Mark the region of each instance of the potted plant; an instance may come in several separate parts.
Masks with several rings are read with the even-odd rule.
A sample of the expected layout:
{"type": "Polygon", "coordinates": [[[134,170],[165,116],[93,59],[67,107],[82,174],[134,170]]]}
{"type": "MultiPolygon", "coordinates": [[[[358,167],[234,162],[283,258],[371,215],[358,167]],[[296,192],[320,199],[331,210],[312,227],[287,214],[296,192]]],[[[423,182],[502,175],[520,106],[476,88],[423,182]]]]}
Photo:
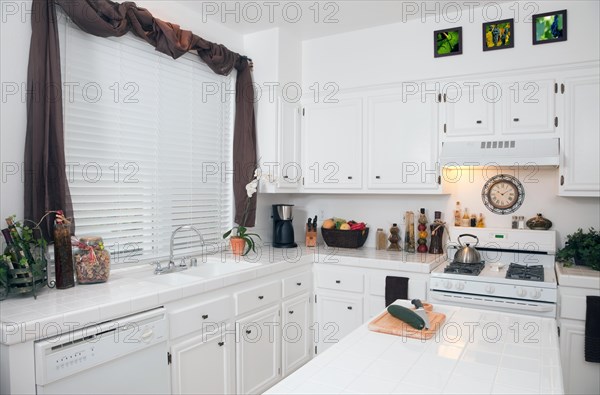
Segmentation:
{"type": "Polygon", "coordinates": [[[589,231],[584,233],[580,227],[575,233],[567,235],[567,239],[565,243],[565,247],[559,250],[556,256],[557,260],[563,262],[567,267],[573,265],[571,264],[588,266],[594,270],[600,270],[600,232],[595,230],[592,226],[589,231]]]}
{"type": "MultiPolygon", "coordinates": [[[[248,254],[250,250],[256,252],[254,237],[261,239],[259,235],[255,233],[249,233],[247,228],[241,224],[233,227],[222,235],[223,239],[230,237],[230,243],[232,251],[234,255],[240,255],[244,256],[248,254]],[[235,234],[232,237],[231,235],[235,230],[235,234]]],[[[259,181],[262,177],[258,168],[257,168],[254,173],[253,179],[246,185],[247,197],[244,211],[241,223],[245,225],[248,214],[252,197],[257,191],[259,181]]]]}

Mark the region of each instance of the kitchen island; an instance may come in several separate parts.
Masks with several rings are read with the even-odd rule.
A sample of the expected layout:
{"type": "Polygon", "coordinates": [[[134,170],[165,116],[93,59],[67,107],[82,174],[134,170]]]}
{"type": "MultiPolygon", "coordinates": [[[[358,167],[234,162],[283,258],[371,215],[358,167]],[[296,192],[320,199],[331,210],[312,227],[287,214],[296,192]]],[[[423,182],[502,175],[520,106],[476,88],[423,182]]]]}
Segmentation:
{"type": "MultiPolygon", "coordinates": [[[[317,393],[321,394],[334,393],[401,393],[422,394],[426,393],[529,394],[563,394],[563,385],[556,319],[534,317],[467,308],[436,305],[434,311],[444,313],[447,319],[435,336],[428,340],[412,339],[368,331],[365,324],[315,358],[297,371],[270,389],[266,394],[317,393]]],[[[400,300],[395,303],[409,307],[409,302],[400,300]]]]}

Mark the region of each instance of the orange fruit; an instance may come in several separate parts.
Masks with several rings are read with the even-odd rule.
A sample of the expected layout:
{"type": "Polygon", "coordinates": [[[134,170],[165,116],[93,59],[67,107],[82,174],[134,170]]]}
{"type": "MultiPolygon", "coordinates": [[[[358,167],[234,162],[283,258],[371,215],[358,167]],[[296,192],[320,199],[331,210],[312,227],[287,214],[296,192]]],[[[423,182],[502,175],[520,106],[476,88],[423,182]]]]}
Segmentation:
{"type": "Polygon", "coordinates": [[[335,228],[335,223],[332,219],[328,219],[323,222],[322,227],[325,229],[331,229],[335,228]]]}

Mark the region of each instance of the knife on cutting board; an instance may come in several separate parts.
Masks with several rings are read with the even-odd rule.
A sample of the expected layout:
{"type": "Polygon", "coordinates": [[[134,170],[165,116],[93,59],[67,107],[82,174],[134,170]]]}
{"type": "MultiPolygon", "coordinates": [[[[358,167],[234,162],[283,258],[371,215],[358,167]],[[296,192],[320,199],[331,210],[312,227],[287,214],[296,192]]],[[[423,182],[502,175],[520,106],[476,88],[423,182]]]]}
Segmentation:
{"type": "Polygon", "coordinates": [[[428,315],[420,299],[414,299],[410,302],[417,308],[413,311],[422,318],[425,323],[425,329],[429,329],[430,327],[430,323],[428,315]]]}

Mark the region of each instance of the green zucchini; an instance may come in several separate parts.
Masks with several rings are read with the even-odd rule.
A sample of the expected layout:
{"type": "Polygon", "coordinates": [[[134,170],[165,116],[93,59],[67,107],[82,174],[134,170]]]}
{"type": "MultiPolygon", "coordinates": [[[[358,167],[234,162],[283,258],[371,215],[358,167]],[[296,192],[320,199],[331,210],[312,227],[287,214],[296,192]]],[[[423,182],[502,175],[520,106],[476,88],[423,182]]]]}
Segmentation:
{"type": "Polygon", "coordinates": [[[414,328],[420,330],[425,327],[425,323],[422,317],[421,317],[412,310],[398,305],[391,305],[387,307],[388,313],[394,317],[404,322],[414,328]]]}

